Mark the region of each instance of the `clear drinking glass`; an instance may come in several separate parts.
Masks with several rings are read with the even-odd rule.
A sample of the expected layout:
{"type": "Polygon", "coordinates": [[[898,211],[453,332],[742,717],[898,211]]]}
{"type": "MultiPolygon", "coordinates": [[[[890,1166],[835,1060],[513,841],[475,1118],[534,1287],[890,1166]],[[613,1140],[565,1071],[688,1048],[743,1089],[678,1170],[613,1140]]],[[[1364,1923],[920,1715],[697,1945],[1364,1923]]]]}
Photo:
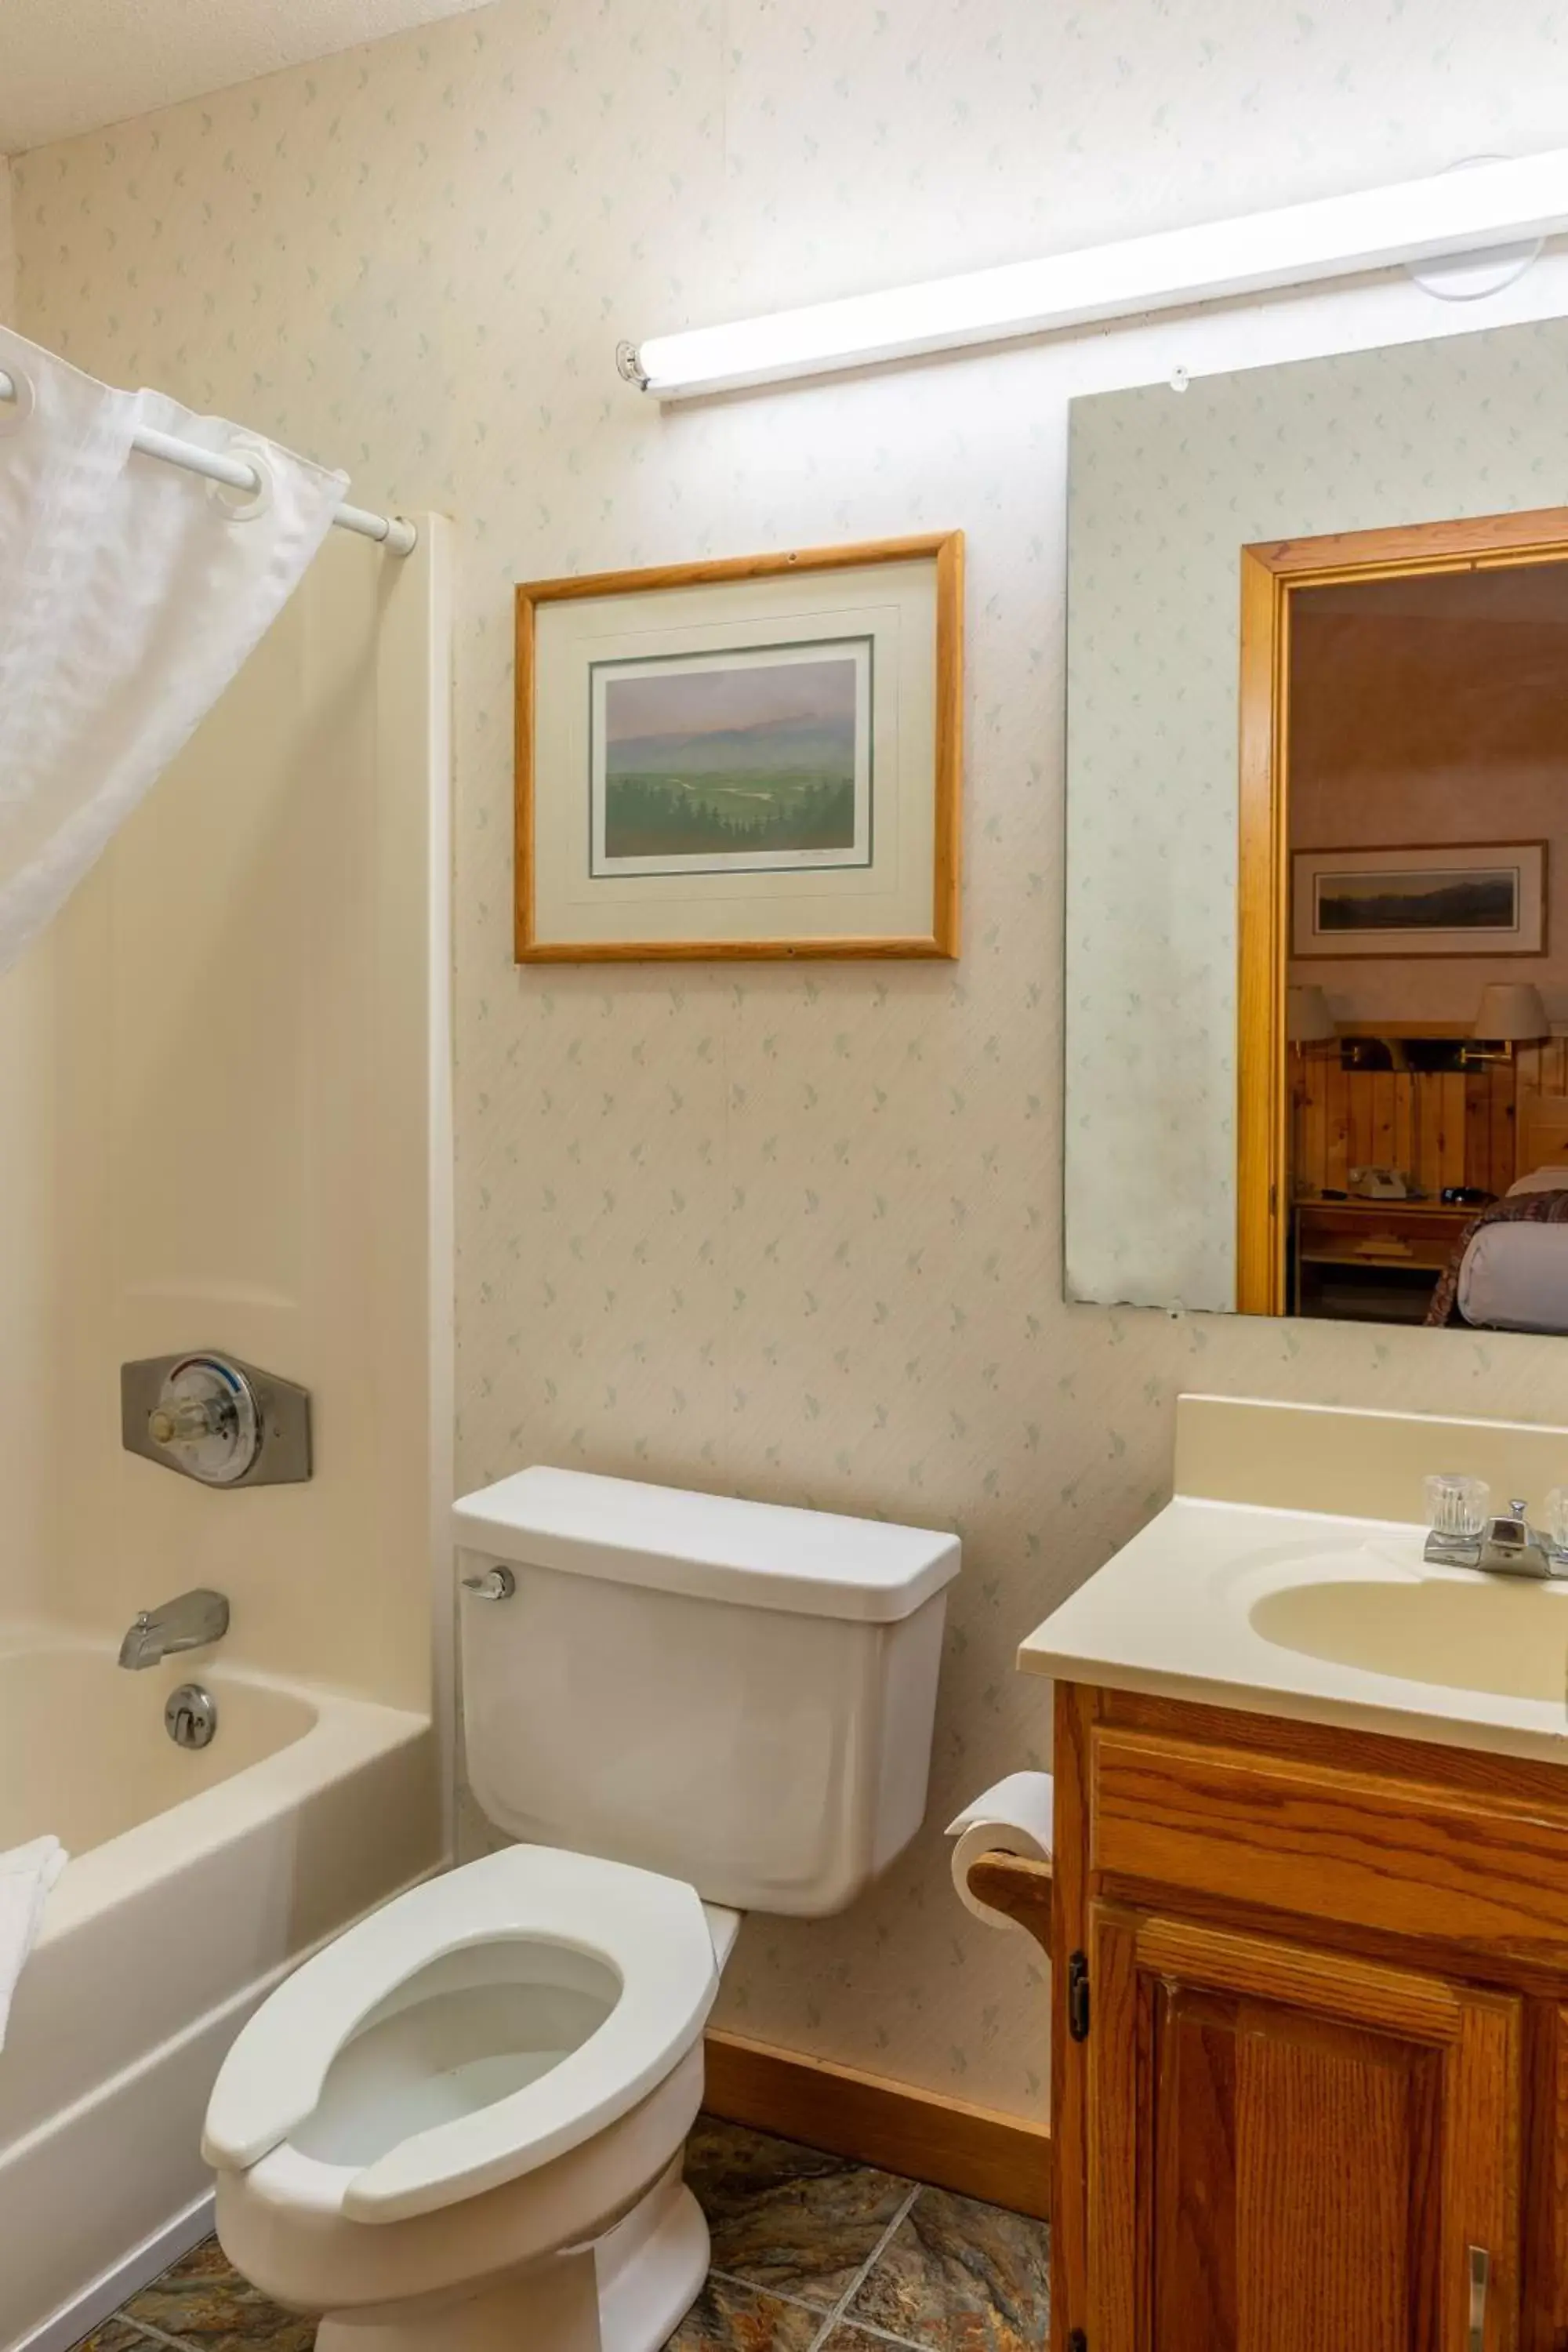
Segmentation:
{"type": "Polygon", "coordinates": [[[1455,1474],[1437,1474],[1426,1476],[1424,1482],[1429,1525],[1435,1534],[1459,1538],[1475,1538],[1485,1531],[1491,1491],[1484,1480],[1455,1474]]]}

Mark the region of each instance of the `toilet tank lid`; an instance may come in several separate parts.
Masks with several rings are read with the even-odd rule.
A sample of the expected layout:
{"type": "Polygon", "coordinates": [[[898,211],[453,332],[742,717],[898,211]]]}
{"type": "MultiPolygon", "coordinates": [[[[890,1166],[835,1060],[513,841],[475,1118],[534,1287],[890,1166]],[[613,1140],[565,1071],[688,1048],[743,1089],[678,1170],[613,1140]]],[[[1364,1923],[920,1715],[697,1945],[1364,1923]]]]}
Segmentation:
{"type": "Polygon", "coordinates": [[[958,1574],[961,1544],[954,1535],[874,1520],[754,1502],[537,1465],[464,1497],[453,1507],[455,1538],[459,1547],[518,1565],[532,1565],[677,1593],[788,1612],[887,1623],[910,1613],[958,1574]]]}

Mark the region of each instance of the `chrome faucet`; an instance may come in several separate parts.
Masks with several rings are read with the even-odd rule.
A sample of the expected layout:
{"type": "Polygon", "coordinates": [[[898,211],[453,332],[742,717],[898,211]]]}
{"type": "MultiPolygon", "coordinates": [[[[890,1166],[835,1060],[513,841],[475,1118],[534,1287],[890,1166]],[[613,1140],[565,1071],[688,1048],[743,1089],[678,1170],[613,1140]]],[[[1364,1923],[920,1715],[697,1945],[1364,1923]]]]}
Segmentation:
{"type": "Polygon", "coordinates": [[[1489,1517],[1482,1533],[1467,1536],[1432,1530],[1426,1538],[1425,1558],[1430,1563],[1477,1569],[1484,1572],[1542,1580],[1568,1578],[1568,1551],[1530,1524],[1525,1497],[1511,1497],[1508,1513],[1489,1517]]]}
{"type": "Polygon", "coordinates": [[[216,1642],[228,1630],[230,1608],[226,1596],[213,1590],[198,1588],[178,1596],[151,1611],[141,1612],[124,1635],[117,1659],[120,1666],[137,1671],[155,1665],[165,1656],[216,1642]]]}

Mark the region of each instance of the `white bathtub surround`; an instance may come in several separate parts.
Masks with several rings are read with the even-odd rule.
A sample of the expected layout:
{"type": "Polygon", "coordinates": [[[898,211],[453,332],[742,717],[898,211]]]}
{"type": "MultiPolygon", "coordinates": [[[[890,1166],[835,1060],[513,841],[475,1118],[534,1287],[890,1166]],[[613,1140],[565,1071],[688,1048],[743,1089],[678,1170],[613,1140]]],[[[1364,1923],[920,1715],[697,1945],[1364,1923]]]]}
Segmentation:
{"type": "MultiPolygon", "coordinates": [[[[416,553],[397,562],[335,531],[257,650],[7,987],[47,954],[49,985],[31,998],[50,1085],[30,1238],[50,1272],[48,1312],[28,1319],[49,1374],[37,1423],[40,1507],[6,1528],[22,1575],[0,1584],[0,1850],[52,1831],[73,1853],[17,1992],[0,2071],[0,2347],[64,2352],[211,2224],[199,2122],[224,2053],[256,2005],[300,1960],[446,1858],[447,1671],[432,1662],[450,1626],[450,1310],[447,551],[441,518],[421,515],[416,553]],[[234,1496],[206,1492],[122,1450],[113,1398],[119,1361],[216,1341],[308,1384],[321,1409],[318,1475],[306,1484],[234,1496]],[[132,1675],[113,1662],[137,1609],[201,1585],[222,1590],[234,1613],[223,1642],[132,1675]],[[203,1683],[218,1706],[216,1740],[193,1753],[165,1737],[163,1703],[181,1681],[203,1683]],[[237,1032],[214,1006],[255,1009],[237,1032]]],[[[172,494],[207,503],[199,484],[154,467],[172,494]]]]}
{"type": "Polygon", "coordinates": [[[985,1852],[999,1851],[1034,1861],[1049,1861],[1053,1850],[1054,1777],[1046,1771],[1023,1769],[1005,1776],[966,1806],[948,1825],[947,1835],[954,1841],[949,1857],[954,1887],[963,1906],[983,1924],[1000,1930],[1022,1934],[1029,1931],[981,1900],[968,1888],[967,1874],[971,1863],[985,1852]]]}
{"type": "Polygon", "coordinates": [[[329,530],[345,479],[219,421],[197,417],[158,394],[113,391],[0,326],[0,363],[16,396],[0,404],[0,944],[1,971],[50,919],[236,674],[291,593],[329,530]],[[262,477],[262,492],[247,501],[132,454],[133,440],[154,431],[242,457],[262,477]]]}
{"type": "Polygon", "coordinates": [[[0,2073],[0,2345],[74,2341],[94,2319],[94,2283],[120,2272],[117,2300],[142,2281],[125,2259],[148,2245],[154,2268],[170,2229],[211,2187],[198,2148],[202,2110],[224,2051],[252,2010],[299,1959],[438,1861],[443,1846],[429,1718],[212,1662],[200,1670],[219,1707],[219,1736],[202,1752],[176,1748],[163,1731],[163,1700],[192,1668],[188,1656],[134,1675],[120,1671],[109,1645],[60,1640],[28,1648],[18,1636],[0,1642],[0,1836],[26,1829],[26,1807],[47,1807],[68,1833],[76,1857],[54,1891],[33,1958],[18,1987],[0,2073]]]}
{"type": "Polygon", "coordinates": [[[57,1836],[44,1835],[0,1854],[0,2050],[4,2047],[10,2010],[17,1981],[42,1927],[47,1901],[69,1856],[57,1836]]]}
{"type": "Polygon", "coordinates": [[[199,2122],[223,2053],[257,2002],[314,1947],[437,1864],[447,1850],[445,1739],[432,1727],[432,1650],[451,1613],[447,1559],[437,1601],[434,1516],[445,1535],[451,1434],[445,555],[440,518],[422,518],[417,552],[395,563],[336,533],[255,655],[51,928],[42,1047],[55,1097],[37,1246],[51,1257],[56,1303],[46,1324],[56,1395],[88,1394],[110,1409],[42,1416],[40,1511],[16,1529],[48,1548],[0,1593],[0,1850],[51,1831],[73,1852],[16,1998],[0,2072],[0,2346],[68,2347],[159,2269],[203,2219],[199,2122]],[[117,1362],[213,1338],[306,1381],[323,1406],[321,1474],[306,1485],[237,1496],[207,1494],[123,1452],[112,1403],[117,1362]],[[223,1589],[235,1614],[222,1643],[135,1675],[113,1663],[137,1608],[200,1584],[223,1589]],[[163,1701],[182,1680],[202,1681],[218,1704],[217,1738],[195,1754],[164,1736],[163,1701]],[[235,991],[264,1011],[234,1055],[213,1052],[212,1006],[235,991]],[[222,1183],[179,1181],[180,1171],[222,1168],[222,1183]]]}

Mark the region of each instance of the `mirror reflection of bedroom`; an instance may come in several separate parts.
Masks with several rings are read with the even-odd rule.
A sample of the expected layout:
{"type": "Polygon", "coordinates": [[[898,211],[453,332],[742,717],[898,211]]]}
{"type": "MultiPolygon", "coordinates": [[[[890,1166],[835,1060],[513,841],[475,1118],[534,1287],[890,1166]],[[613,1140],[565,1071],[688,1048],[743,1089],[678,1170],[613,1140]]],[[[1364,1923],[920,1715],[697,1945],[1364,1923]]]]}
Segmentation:
{"type": "Polygon", "coordinates": [[[1282,596],[1276,726],[1289,786],[1275,870],[1283,934],[1284,1084],[1276,1090],[1288,1217],[1270,1220],[1285,1312],[1315,1318],[1568,1331],[1568,922],[1559,918],[1568,877],[1568,545],[1541,560],[1301,581],[1282,596]]]}

